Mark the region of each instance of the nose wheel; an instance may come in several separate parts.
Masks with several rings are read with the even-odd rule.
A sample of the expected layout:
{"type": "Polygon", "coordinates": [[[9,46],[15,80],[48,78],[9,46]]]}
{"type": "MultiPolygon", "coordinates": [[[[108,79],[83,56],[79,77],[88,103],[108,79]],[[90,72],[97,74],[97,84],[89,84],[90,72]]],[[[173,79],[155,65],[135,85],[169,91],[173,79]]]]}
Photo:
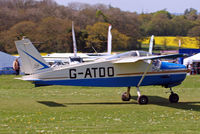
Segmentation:
{"type": "Polygon", "coordinates": [[[174,93],[170,87],[171,95],[169,97],[169,102],[172,103],[178,103],[179,99],[179,98],[178,94],[174,93]]]}

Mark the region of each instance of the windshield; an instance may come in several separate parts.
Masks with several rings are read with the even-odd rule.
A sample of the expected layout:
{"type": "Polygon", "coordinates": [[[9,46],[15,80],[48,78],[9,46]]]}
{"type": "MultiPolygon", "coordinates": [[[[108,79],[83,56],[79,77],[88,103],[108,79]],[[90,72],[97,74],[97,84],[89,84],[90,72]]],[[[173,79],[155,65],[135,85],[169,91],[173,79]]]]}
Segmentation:
{"type": "Polygon", "coordinates": [[[150,54],[148,52],[142,51],[127,51],[129,52],[122,53],[115,55],[109,57],[108,59],[114,59],[128,57],[140,57],[147,56],[150,54]]]}
{"type": "Polygon", "coordinates": [[[77,62],[82,63],[83,61],[81,57],[69,57],[71,63],[72,62],[77,62]]]}
{"type": "Polygon", "coordinates": [[[149,53],[144,51],[139,51],[138,50],[139,54],[140,57],[149,56],[149,53]]]}

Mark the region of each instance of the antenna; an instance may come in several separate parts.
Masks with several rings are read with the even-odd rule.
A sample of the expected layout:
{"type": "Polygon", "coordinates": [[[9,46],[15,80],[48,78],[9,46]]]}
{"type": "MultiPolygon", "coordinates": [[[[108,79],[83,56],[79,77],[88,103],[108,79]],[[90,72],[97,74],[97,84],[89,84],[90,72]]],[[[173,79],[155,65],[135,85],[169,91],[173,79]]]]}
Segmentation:
{"type": "Polygon", "coordinates": [[[98,53],[94,47],[92,45],[92,49],[96,52],[94,53],[98,53]]]}

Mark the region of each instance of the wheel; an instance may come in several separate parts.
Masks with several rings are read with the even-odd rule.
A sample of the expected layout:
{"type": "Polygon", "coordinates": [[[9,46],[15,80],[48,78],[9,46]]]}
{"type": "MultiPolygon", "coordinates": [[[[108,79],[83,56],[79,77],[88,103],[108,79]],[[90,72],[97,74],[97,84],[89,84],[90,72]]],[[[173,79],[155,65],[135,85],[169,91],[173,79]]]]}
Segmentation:
{"type": "Polygon", "coordinates": [[[131,97],[130,93],[128,97],[127,96],[127,92],[124,92],[121,97],[122,101],[130,101],[131,97]]]}
{"type": "Polygon", "coordinates": [[[170,94],[169,99],[170,103],[177,103],[179,100],[179,96],[175,93],[171,93],[171,96],[170,94]]]}
{"type": "Polygon", "coordinates": [[[148,102],[148,97],[144,95],[143,95],[139,97],[138,98],[138,103],[141,104],[147,104],[148,102]]]}

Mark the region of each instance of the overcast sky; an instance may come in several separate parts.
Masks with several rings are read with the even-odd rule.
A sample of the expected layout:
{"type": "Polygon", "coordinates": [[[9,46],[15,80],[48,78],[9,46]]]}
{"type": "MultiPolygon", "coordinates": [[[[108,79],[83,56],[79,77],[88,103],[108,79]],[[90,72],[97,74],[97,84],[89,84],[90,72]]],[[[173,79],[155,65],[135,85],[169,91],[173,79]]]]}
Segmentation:
{"type": "Polygon", "coordinates": [[[117,7],[124,11],[128,11],[141,13],[142,12],[149,13],[164,9],[165,9],[171,13],[184,13],[185,9],[189,8],[193,8],[197,10],[199,13],[200,9],[200,0],[55,0],[58,4],[67,5],[69,4],[67,3],[76,2],[87,3],[92,5],[94,4],[101,3],[107,5],[112,5],[113,7],[117,7]]]}

